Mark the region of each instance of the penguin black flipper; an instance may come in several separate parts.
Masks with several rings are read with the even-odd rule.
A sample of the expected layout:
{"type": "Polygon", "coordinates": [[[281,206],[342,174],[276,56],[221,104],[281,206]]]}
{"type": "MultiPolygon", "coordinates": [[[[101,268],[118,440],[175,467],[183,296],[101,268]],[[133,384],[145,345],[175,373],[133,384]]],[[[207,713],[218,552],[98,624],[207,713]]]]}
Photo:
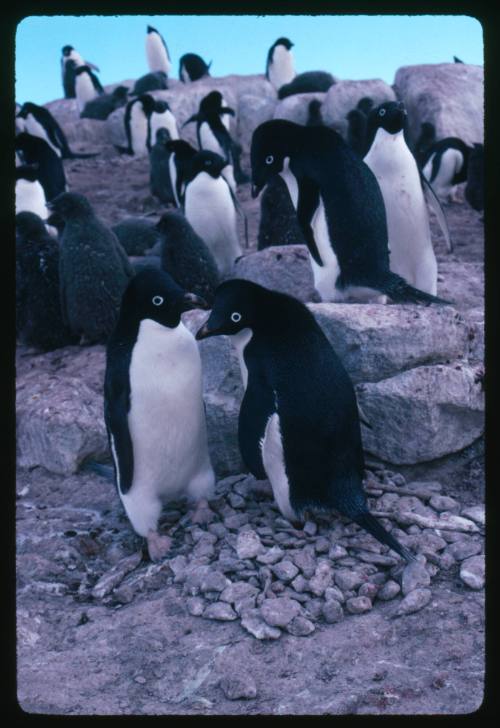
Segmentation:
{"type": "Polygon", "coordinates": [[[312,217],[320,202],[320,189],[318,185],[308,178],[304,177],[300,181],[298,194],[297,215],[298,222],[307,244],[310,253],[314,260],[319,266],[323,265],[316,243],[311,225],[312,217]]]}
{"type": "Polygon", "coordinates": [[[422,185],[426,201],[429,205],[435,214],[446,242],[448,253],[453,252],[453,245],[443,208],[432,186],[420,169],[419,171],[422,185]]]}
{"type": "Polygon", "coordinates": [[[108,364],[105,377],[104,396],[105,401],[104,410],[104,415],[115,471],[115,480],[117,487],[122,494],[126,494],[132,485],[134,464],[132,442],[128,425],[128,414],[130,407],[129,361],[123,362],[121,357],[114,358],[112,348],[108,347],[108,364]]]}
{"type": "MultiPolygon", "coordinates": [[[[264,372],[259,365],[259,361],[255,356],[255,361],[251,366],[247,387],[242,401],[239,418],[238,435],[239,445],[244,463],[256,478],[262,480],[267,478],[262,459],[261,442],[264,435],[267,422],[276,409],[274,393],[268,382],[264,372]]],[[[250,354],[248,345],[245,350],[245,360],[250,354]]]]}

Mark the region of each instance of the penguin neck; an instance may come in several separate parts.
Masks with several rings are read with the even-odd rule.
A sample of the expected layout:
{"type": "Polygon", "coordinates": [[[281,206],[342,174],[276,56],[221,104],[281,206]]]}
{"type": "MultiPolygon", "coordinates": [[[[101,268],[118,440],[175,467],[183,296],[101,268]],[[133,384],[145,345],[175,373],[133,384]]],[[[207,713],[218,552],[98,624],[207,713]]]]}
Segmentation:
{"type": "Polygon", "coordinates": [[[402,129],[395,133],[388,133],[384,128],[379,128],[376,133],[370,151],[383,150],[385,154],[389,149],[391,153],[407,148],[406,142],[404,137],[404,133],[402,129]]]}
{"type": "Polygon", "coordinates": [[[232,336],[232,342],[237,352],[244,389],[246,390],[248,381],[248,370],[244,358],[244,350],[252,338],[254,333],[252,329],[247,327],[232,336]]]}

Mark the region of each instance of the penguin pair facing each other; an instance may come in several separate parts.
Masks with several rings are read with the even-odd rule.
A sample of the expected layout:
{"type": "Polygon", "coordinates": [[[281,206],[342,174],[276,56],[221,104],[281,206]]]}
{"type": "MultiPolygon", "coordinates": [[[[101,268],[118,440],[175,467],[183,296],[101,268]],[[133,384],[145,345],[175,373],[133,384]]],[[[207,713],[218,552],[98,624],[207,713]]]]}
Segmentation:
{"type": "Polygon", "coordinates": [[[149,153],[155,140],[158,129],[167,128],[172,139],[178,139],[178,133],[176,121],[167,102],[162,100],[155,100],[150,94],[144,94],[128,102],[124,116],[124,121],[127,144],[127,148],[117,147],[119,151],[132,155],[140,156],[149,153]]]}
{"type": "Polygon", "coordinates": [[[66,159],[87,158],[97,156],[97,153],[75,153],[69,147],[65,134],[56,120],[48,109],[30,102],[26,102],[22,106],[17,115],[17,117],[24,120],[24,126],[23,131],[40,138],[47,142],[59,157],[66,159]]]}
{"type": "Polygon", "coordinates": [[[253,133],[251,155],[253,187],[252,194],[255,198],[269,180],[279,173],[287,185],[308,248],[316,288],[324,301],[377,300],[386,295],[396,302],[445,302],[412,286],[401,277],[390,270],[386,213],[382,193],[374,175],[367,165],[355,155],[337,132],[325,127],[304,127],[285,120],[273,120],[262,123],[253,133]]]}

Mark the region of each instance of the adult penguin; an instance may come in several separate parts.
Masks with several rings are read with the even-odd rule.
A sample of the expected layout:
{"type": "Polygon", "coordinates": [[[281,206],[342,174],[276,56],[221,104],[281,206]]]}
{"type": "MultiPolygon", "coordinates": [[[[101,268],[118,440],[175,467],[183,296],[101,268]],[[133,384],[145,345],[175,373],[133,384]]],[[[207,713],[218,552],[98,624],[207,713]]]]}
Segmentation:
{"type": "Polygon", "coordinates": [[[335,79],[330,73],[322,71],[310,71],[296,75],[293,80],[280,86],[278,90],[278,98],[283,99],[292,95],[304,93],[325,93],[335,83],[335,79]]]}
{"type": "Polygon", "coordinates": [[[176,211],[169,211],[163,214],[156,227],[161,240],[161,267],[183,288],[190,291],[203,298],[208,304],[212,303],[216,289],[219,283],[219,275],[216,261],[204,241],[194,230],[184,215],[176,211]]]}
{"type": "Polygon", "coordinates": [[[16,216],[16,330],[21,342],[44,351],[48,351],[71,344],[77,343],[77,339],[64,324],[61,309],[59,287],[59,244],[47,231],[43,221],[39,216],[30,212],[20,212],[16,216]]]}
{"type": "Polygon", "coordinates": [[[67,186],[63,165],[61,159],[46,141],[37,136],[34,136],[26,132],[22,132],[16,136],[14,142],[16,151],[21,153],[24,163],[30,165],[37,165],[38,173],[38,178],[43,188],[46,200],[49,201],[66,190],[67,186]]]}
{"type": "Polygon", "coordinates": [[[120,152],[131,155],[142,156],[149,153],[152,145],[151,138],[151,116],[155,107],[155,100],[150,94],[144,94],[128,102],[125,110],[124,119],[124,123],[127,142],[127,147],[125,148],[115,145],[120,152]]]}
{"type": "Polygon", "coordinates": [[[34,136],[38,136],[49,144],[59,157],[66,159],[87,158],[97,156],[98,153],[75,153],[70,148],[63,130],[48,109],[31,102],[25,102],[16,116],[25,120],[24,131],[34,136]]]}
{"type": "MultiPolygon", "coordinates": [[[[220,155],[234,170],[234,180],[238,183],[244,183],[249,181],[248,176],[242,171],[240,163],[241,147],[233,140],[223,119],[225,115],[235,116],[234,110],[226,106],[221,92],[215,90],[206,95],[200,102],[198,112],[190,117],[183,126],[193,122],[197,123],[197,137],[199,148],[208,150],[220,155]]],[[[225,174],[234,190],[236,185],[233,183],[232,170],[226,169],[225,174]]]]}
{"type": "Polygon", "coordinates": [[[236,210],[234,196],[229,184],[223,175],[223,170],[227,163],[218,155],[209,151],[202,151],[194,155],[188,165],[185,178],[184,207],[186,217],[195,231],[205,242],[216,261],[221,276],[225,277],[231,273],[235,260],[243,254],[239,243],[236,222],[236,210]]]}
{"type": "Polygon", "coordinates": [[[145,42],[146,55],[148,65],[152,73],[162,71],[167,77],[171,68],[171,62],[167,46],[162,36],[157,29],[148,24],[145,42]]]}
{"type": "Polygon", "coordinates": [[[85,65],[94,70],[99,71],[99,68],[94,64],[84,60],[82,56],[70,45],[66,45],[62,48],[61,65],[62,79],[64,94],[65,98],[75,98],[75,72],[77,67],[85,65]]]}
{"type": "Polygon", "coordinates": [[[356,108],[350,110],[346,116],[348,123],[347,138],[347,142],[349,145],[359,158],[363,158],[368,150],[367,141],[367,117],[360,109],[356,108]]]}
{"type": "Polygon", "coordinates": [[[128,100],[128,87],[121,85],[114,89],[111,93],[105,93],[86,103],[84,108],[80,115],[81,118],[89,118],[93,119],[106,120],[110,114],[118,108],[125,106],[128,100]]]}
{"type": "Polygon", "coordinates": [[[150,134],[151,140],[156,140],[157,136],[157,131],[162,128],[167,129],[172,140],[175,140],[179,138],[179,134],[176,119],[170,108],[168,102],[160,99],[154,101],[155,102],[150,119],[150,134]]]}
{"type": "Polygon", "coordinates": [[[305,519],[307,511],[338,512],[352,520],[409,562],[415,557],[391,535],[369,511],[362,485],[364,461],[356,397],[352,383],[340,360],[312,314],[303,303],[288,295],[267,289],[249,281],[234,279],[225,282],[218,288],[210,316],[196,335],[197,340],[222,334],[231,336],[238,352],[245,391],[239,415],[238,436],[242,457],[250,472],[258,479],[269,478],[280,512],[289,520],[305,519]]]}
{"type": "Polygon", "coordinates": [[[383,197],[375,177],[366,164],[357,157],[338,133],[326,127],[305,127],[286,120],[272,120],[263,123],[254,131],[251,148],[251,156],[253,187],[251,196],[256,197],[272,176],[280,174],[286,183],[308,246],[315,285],[323,301],[367,300],[386,295],[396,302],[446,302],[411,286],[402,278],[390,270],[386,216],[383,197]]]}
{"type": "Polygon", "coordinates": [[[268,52],[266,63],[266,77],[277,92],[284,84],[288,84],[293,80],[296,75],[294,68],[293,56],[291,50],[294,44],[287,38],[281,37],[271,46],[268,52]]]}
{"type": "Polygon", "coordinates": [[[169,154],[168,160],[170,177],[174,199],[177,207],[184,207],[184,197],[186,177],[190,163],[193,158],[198,152],[194,147],[184,140],[178,139],[165,142],[165,147],[169,154]]]}
{"type": "Polygon", "coordinates": [[[471,148],[462,140],[456,137],[447,137],[432,144],[427,151],[427,158],[424,163],[423,174],[432,186],[438,198],[444,202],[457,201],[457,185],[466,182],[467,176],[468,161],[471,148]]]}
{"type": "Polygon", "coordinates": [[[88,65],[85,65],[76,67],[75,74],[75,90],[77,107],[80,114],[84,111],[86,104],[105,92],[97,76],[93,73],[88,65]]]}
{"type": "Polygon", "coordinates": [[[151,91],[168,89],[167,74],[163,71],[156,71],[147,74],[137,79],[131,92],[130,95],[140,95],[151,91]]]}
{"type": "Polygon", "coordinates": [[[374,137],[373,142],[364,160],[375,176],[382,192],[386,213],[390,254],[390,269],[402,277],[413,286],[432,295],[437,294],[437,263],[432,244],[429,219],[419,172],[415,159],[405,142],[404,135],[407,114],[403,102],[386,102],[371,111],[369,118],[370,135],[374,137]]]}
{"type": "Polygon", "coordinates": [[[63,319],[73,333],[81,338],[82,343],[93,343],[105,341],[110,334],[117,320],[121,298],[129,280],[135,274],[126,254],[114,233],[99,221],[87,199],[79,193],[63,193],[47,205],[49,209],[59,214],[64,219],[64,227],[60,241],[60,285],[63,319]]]}
{"type": "Polygon", "coordinates": [[[198,55],[193,53],[188,53],[181,56],[179,63],[179,79],[184,83],[189,83],[210,76],[209,70],[212,62],[207,65],[205,61],[198,55]]]}
{"type": "Polygon", "coordinates": [[[192,293],[185,292],[163,270],[143,269],[129,284],[123,296],[118,321],[107,346],[104,392],[104,407],[105,419],[114,465],[117,490],[128,517],[135,531],[146,539],[151,560],[157,561],[165,556],[171,544],[169,537],[158,533],[158,522],[164,501],[185,496],[199,503],[192,521],[197,522],[207,508],[214,486],[214,475],[209,457],[202,388],[202,376],[200,355],[194,337],[181,322],[181,313],[192,308],[206,308],[206,303],[192,293]]]}

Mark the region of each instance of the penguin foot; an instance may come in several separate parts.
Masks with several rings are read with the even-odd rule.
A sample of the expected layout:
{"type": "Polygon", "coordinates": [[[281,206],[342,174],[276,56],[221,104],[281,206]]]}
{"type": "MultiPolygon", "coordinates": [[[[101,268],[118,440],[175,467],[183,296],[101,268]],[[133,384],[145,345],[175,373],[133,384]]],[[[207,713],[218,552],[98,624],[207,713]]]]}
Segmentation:
{"type": "Polygon", "coordinates": [[[166,535],[162,536],[156,531],[150,530],[147,537],[148,550],[151,560],[155,562],[161,561],[167,555],[172,543],[172,539],[166,535]]]}
{"type": "Polygon", "coordinates": [[[205,525],[213,521],[215,517],[214,512],[210,508],[206,499],[201,499],[196,505],[195,509],[191,517],[191,523],[201,525],[205,525]]]}

